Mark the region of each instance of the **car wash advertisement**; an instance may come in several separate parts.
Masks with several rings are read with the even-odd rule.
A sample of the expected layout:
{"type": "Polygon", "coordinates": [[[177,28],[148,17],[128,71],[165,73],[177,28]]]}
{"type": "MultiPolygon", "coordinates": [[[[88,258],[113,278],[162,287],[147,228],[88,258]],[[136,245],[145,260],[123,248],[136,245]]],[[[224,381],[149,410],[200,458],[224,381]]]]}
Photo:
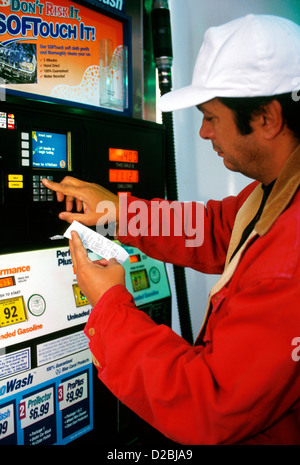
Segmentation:
{"type": "Polygon", "coordinates": [[[67,0],[54,0],[50,1],[36,0],[0,0],[0,78],[7,88],[13,91],[32,94],[72,102],[123,111],[126,101],[124,84],[127,73],[127,49],[123,42],[123,22],[94,10],[67,0]]]}
{"type": "Polygon", "coordinates": [[[90,431],[93,427],[92,360],[88,345],[88,339],[82,331],[92,308],[78,286],[71,259],[69,248],[63,247],[36,251],[9,254],[0,256],[0,445],[8,444],[17,445],[44,445],[65,444],[90,431]]]}

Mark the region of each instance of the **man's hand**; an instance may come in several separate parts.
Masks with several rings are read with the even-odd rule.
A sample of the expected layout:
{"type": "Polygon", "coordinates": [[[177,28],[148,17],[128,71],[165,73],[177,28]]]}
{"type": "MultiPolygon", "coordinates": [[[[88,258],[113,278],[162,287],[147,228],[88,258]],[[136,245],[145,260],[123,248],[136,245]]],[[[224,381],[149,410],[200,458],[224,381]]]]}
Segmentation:
{"type": "Polygon", "coordinates": [[[79,236],[75,231],[71,231],[72,238],[69,242],[72,259],[76,274],[79,287],[92,306],[95,306],[104,293],[112,287],[118,284],[125,285],[125,271],[122,265],[121,265],[113,258],[109,260],[104,259],[92,262],[88,257],[87,251],[83,246],[79,236]]]}
{"type": "Polygon", "coordinates": [[[59,183],[45,179],[41,180],[45,187],[55,191],[57,195],[57,200],[61,202],[66,198],[66,211],[60,213],[59,217],[64,220],[70,223],[75,220],[80,222],[88,226],[92,226],[97,224],[101,224],[101,217],[103,217],[103,222],[118,222],[119,208],[119,199],[117,195],[96,184],[85,182],[69,176],[67,176],[59,183]],[[72,213],[75,200],[77,213],[72,213]],[[101,201],[104,204],[101,206],[101,201]]]}

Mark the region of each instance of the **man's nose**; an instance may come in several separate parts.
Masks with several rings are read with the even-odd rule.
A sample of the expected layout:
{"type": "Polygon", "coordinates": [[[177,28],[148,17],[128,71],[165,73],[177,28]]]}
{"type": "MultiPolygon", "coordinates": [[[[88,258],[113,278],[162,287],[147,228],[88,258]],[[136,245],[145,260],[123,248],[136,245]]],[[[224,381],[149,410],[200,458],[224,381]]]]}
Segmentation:
{"type": "Polygon", "coordinates": [[[213,129],[211,123],[207,121],[203,118],[202,124],[199,133],[200,137],[204,139],[209,140],[213,139],[214,134],[213,129]]]}

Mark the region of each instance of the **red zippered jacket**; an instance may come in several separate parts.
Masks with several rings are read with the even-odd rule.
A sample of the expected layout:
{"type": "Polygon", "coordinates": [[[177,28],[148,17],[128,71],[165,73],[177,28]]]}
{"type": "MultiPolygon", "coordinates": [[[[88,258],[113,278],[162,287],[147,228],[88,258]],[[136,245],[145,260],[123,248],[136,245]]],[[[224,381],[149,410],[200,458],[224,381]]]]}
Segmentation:
{"type": "MultiPolygon", "coordinates": [[[[123,403],[172,440],[184,444],[300,444],[300,194],[299,190],[300,170],[300,147],[290,158],[275,184],[259,221],[245,244],[230,262],[230,257],[240,239],[242,231],[256,213],[262,197],[261,185],[255,182],[246,188],[236,197],[229,197],[221,201],[209,201],[204,212],[204,243],[197,247],[186,247],[184,237],[121,236],[121,228],[119,238],[121,242],[135,246],[154,258],[190,267],[206,273],[220,273],[221,277],[210,293],[206,317],[196,343],[192,346],[164,325],[157,325],[143,312],[138,310],[131,295],[124,286],[114,286],[104,294],[92,311],[85,329],[90,341],[90,347],[101,380],[123,403]]],[[[128,209],[135,199],[128,200],[128,209]]]]}

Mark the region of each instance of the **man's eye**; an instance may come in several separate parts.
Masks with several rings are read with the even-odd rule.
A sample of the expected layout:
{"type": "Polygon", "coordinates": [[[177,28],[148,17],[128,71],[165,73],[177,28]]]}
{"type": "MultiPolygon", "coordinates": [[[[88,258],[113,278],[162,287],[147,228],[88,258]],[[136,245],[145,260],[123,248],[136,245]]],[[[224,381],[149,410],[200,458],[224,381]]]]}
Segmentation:
{"type": "Polygon", "coordinates": [[[207,116],[203,118],[205,121],[209,122],[213,120],[213,117],[207,117],[207,116]]]}

